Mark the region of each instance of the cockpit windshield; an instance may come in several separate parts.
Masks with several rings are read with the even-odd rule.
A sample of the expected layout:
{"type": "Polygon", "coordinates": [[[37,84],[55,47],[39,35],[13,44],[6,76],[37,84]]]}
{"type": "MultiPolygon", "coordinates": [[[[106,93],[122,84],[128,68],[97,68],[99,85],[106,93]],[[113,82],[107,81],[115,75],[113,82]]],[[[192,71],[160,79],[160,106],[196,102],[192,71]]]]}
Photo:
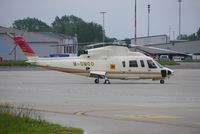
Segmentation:
{"type": "Polygon", "coordinates": [[[147,60],[148,67],[153,69],[156,68],[157,68],[157,67],[153,61],[151,60],[147,60]]]}
{"type": "Polygon", "coordinates": [[[163,68],[163,66],[159,63],[157,61],[153,61],[160,67],[158,68],[163,68]]]}
{"type": "Polygon", "coordinates": [[[163,68],[163,66],[156,61],[154,60],[147,60],[147,63],[150,69],[151,67],[152,69],[155,68],[163,68]]]}

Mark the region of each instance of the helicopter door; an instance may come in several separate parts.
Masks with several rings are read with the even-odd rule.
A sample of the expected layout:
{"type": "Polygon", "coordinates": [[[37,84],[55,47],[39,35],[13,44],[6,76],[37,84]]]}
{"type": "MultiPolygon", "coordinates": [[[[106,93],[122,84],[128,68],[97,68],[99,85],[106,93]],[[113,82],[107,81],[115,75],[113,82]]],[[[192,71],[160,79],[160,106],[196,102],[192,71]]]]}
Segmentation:
{"type": "Polygon", "coordinates": [[[122,60],[121,62],[120,69],[121,67],[120,71],[123,73],[127,72],[127,70],[128,64],[126,60],[122,60]]]}
{"type": "Polygon", "coordinates": [[[156,77],[160,72],[160,71],[156,65],[152,60],[147,60],[148,70],[150,76],[152,77],[156,77]]]}

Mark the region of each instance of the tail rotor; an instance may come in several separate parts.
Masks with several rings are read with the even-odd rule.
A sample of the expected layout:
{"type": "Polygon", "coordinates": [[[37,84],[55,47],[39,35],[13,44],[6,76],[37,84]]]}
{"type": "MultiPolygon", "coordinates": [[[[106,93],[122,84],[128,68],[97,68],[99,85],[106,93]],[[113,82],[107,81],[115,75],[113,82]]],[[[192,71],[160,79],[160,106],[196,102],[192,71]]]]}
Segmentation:
{"type": "Polygon", "coordinates": [[[10,56],[16,49],[18,45],[22,51],[27,58],[30,62],[37,60],[38,56],[36,54],[33,50],[25,40],[23,37],[23,36],[25,32],[24,32],[19,36],[13,35],[9,33],[6,33],[14,42],[15,45],[14,46],[9,53],[10,56]]]}

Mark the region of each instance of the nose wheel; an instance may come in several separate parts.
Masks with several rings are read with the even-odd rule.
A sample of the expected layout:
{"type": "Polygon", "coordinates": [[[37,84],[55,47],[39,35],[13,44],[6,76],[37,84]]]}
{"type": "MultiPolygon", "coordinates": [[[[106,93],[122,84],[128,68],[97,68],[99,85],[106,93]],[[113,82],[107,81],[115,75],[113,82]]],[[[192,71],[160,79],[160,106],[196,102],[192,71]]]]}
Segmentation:
{"type": "Polygon", "coordinates": [[[164,84],[164,80],[160,80],[160,84],[164,84]]]}
{"type": "Polygon", "coordinates": [[[110,82],[107,78],[104,82],[104,84],[110,84],[110,82]]]}

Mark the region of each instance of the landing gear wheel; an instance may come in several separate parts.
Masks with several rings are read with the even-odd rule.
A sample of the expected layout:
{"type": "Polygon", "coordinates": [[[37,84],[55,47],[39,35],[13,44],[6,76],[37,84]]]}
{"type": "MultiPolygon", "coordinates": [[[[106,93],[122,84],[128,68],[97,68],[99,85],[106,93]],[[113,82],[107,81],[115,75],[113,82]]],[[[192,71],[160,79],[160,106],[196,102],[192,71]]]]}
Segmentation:
{"type": "Polygon", "coordinates": [[[164,84],[164,80],[160,80],[160,84],[164,84]]]}
{"type": "Polygon", "coordinates": [[[110,82],[107,78],[104,82],[104,84],[110,84],[110,82]]]}
{"type": "Polygon", "coordinates": [[[99,79],[95,79],[94,83],[95,81],[95,84],[99,84],[99,79]]]}

